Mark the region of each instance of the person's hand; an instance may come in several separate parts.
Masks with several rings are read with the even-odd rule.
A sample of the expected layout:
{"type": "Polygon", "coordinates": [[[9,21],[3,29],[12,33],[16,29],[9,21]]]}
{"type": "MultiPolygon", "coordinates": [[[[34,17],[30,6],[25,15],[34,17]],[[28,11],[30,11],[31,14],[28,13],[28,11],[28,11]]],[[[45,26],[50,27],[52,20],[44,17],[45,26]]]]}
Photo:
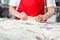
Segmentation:
{"type": "Polygon", "coordinates": [[[39,15],[34,19],[38,22],[45,23],[47,19],[46,15],[39,15]]]}
{"type": "Polygon", "coordinates": [[[28,19],[27,15],[23,12],[20,14],[20,18],[23,20],[27,20],[28,19]]]}

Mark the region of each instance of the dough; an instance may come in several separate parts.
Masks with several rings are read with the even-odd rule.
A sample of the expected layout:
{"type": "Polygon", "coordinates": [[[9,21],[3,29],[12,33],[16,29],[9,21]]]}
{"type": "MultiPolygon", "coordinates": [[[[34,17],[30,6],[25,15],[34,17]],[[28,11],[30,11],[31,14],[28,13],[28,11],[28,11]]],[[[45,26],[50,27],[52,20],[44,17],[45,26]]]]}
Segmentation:
{"type": "Polygon", "coordinates": [[[47,23],[40,23],[35,20],[36,17],[29,17],[28,20],[24,21],[25,20],[19,20],[20,23],[26,24],[37,25],[45,25],[47,23]]]}
{"type": "Polygon", "coordinates": [[[25,21],[21,19],[22,20],[13,20],[9,19],[11,20],[6,20],[5,23],[10,24],[14,24],[12,23],[16,24],[14,23],[18,24],[22,24],[33,25],[46,25],[46,23],[40,23],[35,20],[36,17],[28,17],[28,20],[25,20],[25,21]]]}

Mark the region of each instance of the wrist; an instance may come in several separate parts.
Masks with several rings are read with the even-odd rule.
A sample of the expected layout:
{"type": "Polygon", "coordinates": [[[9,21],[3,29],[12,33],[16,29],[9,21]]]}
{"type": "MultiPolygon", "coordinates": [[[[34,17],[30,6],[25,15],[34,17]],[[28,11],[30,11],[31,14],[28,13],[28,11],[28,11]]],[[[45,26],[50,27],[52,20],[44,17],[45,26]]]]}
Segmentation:
{"type": "Polygon", "coordinates": [[[44,14],[44,16],[47,20],[49,17],[49,15],[48,14],[44,14]]]}
{"type": "Polygon", "coordinates": [[[45,15],[47,19],[51,17],[53,14],[53,13],[48,12],[46,13],[45,14],[45,15]]]}

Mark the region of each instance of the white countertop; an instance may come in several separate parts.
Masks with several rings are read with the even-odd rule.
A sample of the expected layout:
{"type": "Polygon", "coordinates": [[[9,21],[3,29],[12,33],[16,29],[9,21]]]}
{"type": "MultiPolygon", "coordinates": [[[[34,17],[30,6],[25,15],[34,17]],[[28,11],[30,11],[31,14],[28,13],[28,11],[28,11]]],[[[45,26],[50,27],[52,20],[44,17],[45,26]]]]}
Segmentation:
{"type": "Polygon", "coordinates": [[[54,18],[55,20],[56,16],[54,16],[48,20],[51,20],[49,21],[44,25],[37,25],[27,24],[29,25],[25,24],[22,24],[16,21],[17,20],[5,19],[7,18],[0,19],[0,40],[41,40],[39,39],[44,40],[52,40],[52,39],[56,40],[60,40],[60,23],[57,23],[54,19],[52,22],[52,18],[54,18]]]}

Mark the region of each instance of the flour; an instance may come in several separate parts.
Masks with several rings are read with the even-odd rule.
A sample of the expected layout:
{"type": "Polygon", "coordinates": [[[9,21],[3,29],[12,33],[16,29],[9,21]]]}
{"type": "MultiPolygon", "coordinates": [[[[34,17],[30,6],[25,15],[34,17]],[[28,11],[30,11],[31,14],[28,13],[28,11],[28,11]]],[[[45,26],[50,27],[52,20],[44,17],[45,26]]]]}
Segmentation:
{"type": "Polygon", "coordinates": [[[28,19],[24,21],[25,20],[19,20],[20,23],[26,24],[37,25],[45,25],[47,23],[41,23],[36,21],[35,18],[37,17],[29,17],[28,19]]]}

